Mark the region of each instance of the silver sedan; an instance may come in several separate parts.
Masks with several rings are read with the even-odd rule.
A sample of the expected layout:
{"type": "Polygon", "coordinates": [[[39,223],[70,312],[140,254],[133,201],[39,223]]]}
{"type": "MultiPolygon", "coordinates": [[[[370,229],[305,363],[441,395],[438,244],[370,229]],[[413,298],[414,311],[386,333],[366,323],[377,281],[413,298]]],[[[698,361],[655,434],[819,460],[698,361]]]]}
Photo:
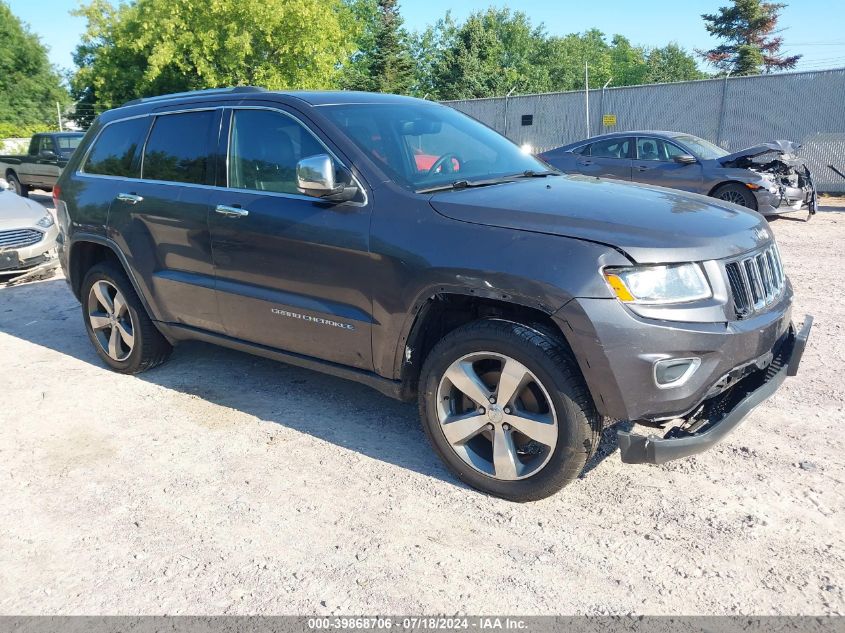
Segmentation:
{"type": "Polygon", "coordinates": [[[52,268],[56,266],[56,240],[58,233],[53,216],[41,205],[37,202],[14,194],[5,180],[0,179],[0,282],[6,281],[10,278],[52,268]]]}

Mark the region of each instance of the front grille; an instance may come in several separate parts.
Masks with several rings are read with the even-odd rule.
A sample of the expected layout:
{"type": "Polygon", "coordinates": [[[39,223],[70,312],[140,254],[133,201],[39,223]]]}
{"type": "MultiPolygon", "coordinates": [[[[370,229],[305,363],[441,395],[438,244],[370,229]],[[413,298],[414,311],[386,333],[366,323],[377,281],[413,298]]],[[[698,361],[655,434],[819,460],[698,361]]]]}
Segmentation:
{"type": "Polygon", "coordinates": [[[734,307],[737,318],[742,319],[771,305],[779,296],[785,284],[786,280],[777,248],[774,244],[765,249],[743,258],[726,264],[726,272],[733,299],[734,307]]]}
{"type": "Polygon", "coordinates": [[[43,238],[43,232],[33,229],[21,229],[17,230],[12,230],[0,231],[0,249],[21,248],[27,247],[35,244],[43,238]]]}

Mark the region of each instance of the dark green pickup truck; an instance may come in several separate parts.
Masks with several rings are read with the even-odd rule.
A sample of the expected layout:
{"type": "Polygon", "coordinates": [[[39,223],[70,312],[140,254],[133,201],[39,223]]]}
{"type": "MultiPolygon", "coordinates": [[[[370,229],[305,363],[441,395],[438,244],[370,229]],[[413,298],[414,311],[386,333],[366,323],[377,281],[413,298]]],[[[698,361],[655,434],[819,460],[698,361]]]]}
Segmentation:
{"type": "Polygon", "coordinates": [[[31,139],[28,153],[23,155],[0,155],[0,177],[4,177],[18,195],[26,197],[31,189],[51,190],[68,161],[84,135],[82,132],[52,132],[35,134],[31,139]]]}

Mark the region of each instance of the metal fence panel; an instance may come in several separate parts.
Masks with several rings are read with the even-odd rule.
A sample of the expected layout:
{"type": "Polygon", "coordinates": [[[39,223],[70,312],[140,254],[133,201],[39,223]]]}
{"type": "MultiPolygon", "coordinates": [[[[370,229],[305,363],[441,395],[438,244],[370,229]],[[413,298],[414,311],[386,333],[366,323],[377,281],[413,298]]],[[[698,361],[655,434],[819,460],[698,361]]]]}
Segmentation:
{"type": "MultiPolygon", "coordinates": [[[[813,172],[820,191],[845,193],[845,181],[827,166],[833,164],[845,173],[845,69],[833,70],[766,75],[594,90],[589,91],[589,130],[592,135],[613,131],[644,130],[671,130],[692,133],[732,151],[767,141],[782,139],[797,141],[802,144],[801,154],[813,172]],[[617,124],[611,128],[602,125],[603,114],[616,114],[617,124]]],[[[539,152],[588,137],[588,119],[584,91],[444,102],[482,121],[520,144],[529,143],[539,152]],[[523,115],[533,115],[532,125],[523,125],[523,115]]]]}

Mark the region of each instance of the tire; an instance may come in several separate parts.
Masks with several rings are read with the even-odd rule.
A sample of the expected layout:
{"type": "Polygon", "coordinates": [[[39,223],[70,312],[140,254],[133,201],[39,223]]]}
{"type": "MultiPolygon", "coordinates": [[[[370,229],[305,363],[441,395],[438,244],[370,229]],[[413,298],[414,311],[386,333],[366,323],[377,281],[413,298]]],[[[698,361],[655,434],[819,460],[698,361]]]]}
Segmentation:
{"type": "Polygon", "coordinates": [[[452,472],[465,483],[483,492],[513,501],[524,502],[545,498],[558,491],[577,477],[597,448],[602,430],[602,422],[571,352],[564,342],[546,333],[510,321],[480,320],[463,326],[451,332],[435,345],[425,360],[420,378],[419,407],[424,430],[434,449],[452,472]],[[464,379],[467,375],[479,379],[486,392],[475,390],[473,399],[455,385],[468,386],[464,379]],[[486,408],[477,404],[488,393],[495,399],[503,390],[516,394],[505,403],[494,402],[486,408]],[[495,450],[497,439],[507,452],[495,450]],[[503,375],[509,376],[511,388],[506,387],[503,375]],[[452,419],[465,426],[449,427],[452,419]],[[481,432],[473,429],[479,424],[485,427],[481,432]],[[547,424],[551,422],[556,426],[556,433],[547,424]]]}
{"type": "Polygon", "coordinates": [[[30,187],[21,183],[17,175],[13,172],[9,172],[7,175],[8,177],[8,181],[12,188],[15,193],[20,196],[25,198],[29,196],[30,187]]]}
{"type": "Polygon", "coordinates": [[[112,263],[101,263],[92,267],[87,273],[82,283],[81,294],[83,318],[88,335],[96,351],[105,364],[115,371],[127,374],[136,374],[152,368],[166,361],[173,348],[155,327],[124,271],[112,263]]]}
{"type": "Polygon", "coordinates": [[[756,211],[758,207],[756,198],[748,188],[742,185],[734,183],[727,183],[716,188],[713,192],[712,197],[722,200],[740,205],[756,211]]]}

